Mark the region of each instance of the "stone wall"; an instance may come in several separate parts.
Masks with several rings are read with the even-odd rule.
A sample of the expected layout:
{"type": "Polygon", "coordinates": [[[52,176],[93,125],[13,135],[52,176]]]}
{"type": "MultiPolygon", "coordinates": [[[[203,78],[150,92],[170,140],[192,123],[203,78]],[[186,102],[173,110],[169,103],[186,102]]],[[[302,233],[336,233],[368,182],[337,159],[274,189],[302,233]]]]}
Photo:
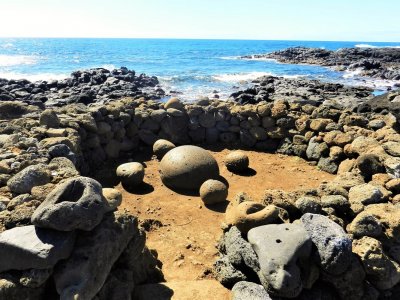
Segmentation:
{"type": "MultiPolygon", "coordinates": [[[[345,185],[348,174],[357,173],[367,183],[380,174],[387,176],[379,184],[385,189],[385,201],[395,204],[399,201],[397,179],[400,175],[400,136],[397,130],[398,122],[389,112],[357,114],[345,109],[336,103],[327,101],[321,106],[305,105],[278,100],[270,103],[262,102],[255,105],[239,105],[233,102],[214,101],[204,98],[195,103],[183,104],[175,98],[163,103],[150,100],[126,98],[106,104],[93,104],[89,106],[79,104],[44,110],[17,102],[0,102],[0,171],[0,230],[5,232],[31,226],[35,210],[43,210],[43,206],[55,197],[50,192],[83,175],[89,176],[108,162],[131,157],[134,153],[152,145],[157,139],[164,138],[176,144],[217,144],[232,148],[242,148],[296,155],[312,162],[324,171],[339,174],[338,185],[345,185]]],[[[55,278],[56,285],[52,290],[68,296],[70,292],[90,295],[97,294],[96,299],[126,299],[136,284],[160,279],[157,258],[144,245],[143,231],[139,230],[135,217],[105,209],[96,226],[88,232],[75,227],[71,230],[76,232],[74,248],[66,256],[67,260],[61,263],[57,261],[40,268],[27,264],[25,269],[20,267],[18,272],[9,272],[11,267],[0,269],[0,295],[7,299],[42,299],[47,286],[55,278]],[[119,242],[118,254],[112,258],[99,256],[110,263],[98,271],[103,275],[98,281],[82,284],[78,290],[71,290],[71,283],[68,274],[73,274],[76,262],[100,252],[95,240],[87,245],[85,241],[93,236],[104,238],[103,233],[108,231],[130,231],[129,237],[119,242]]],[[[353,209],[358,213],[364,210],[365,203],[354,202],[353,209]]],[[[61,230],[40,222],[33,224],[45,230],[61,230]]],[[[85,268],[89,274],[97,273],[89,259],[85,268]]],[[[349,195],[339,189],[345,197],[349,195]]],[[[0,253],[2,245],[0,235],[0,253]]]]}

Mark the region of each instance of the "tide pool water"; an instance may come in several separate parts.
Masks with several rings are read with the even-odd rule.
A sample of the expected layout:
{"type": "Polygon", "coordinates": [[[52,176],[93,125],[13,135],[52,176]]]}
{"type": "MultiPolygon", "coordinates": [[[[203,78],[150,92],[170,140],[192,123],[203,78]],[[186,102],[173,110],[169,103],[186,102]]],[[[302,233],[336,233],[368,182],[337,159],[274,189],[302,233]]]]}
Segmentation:
{"type": "Polygon", "coordinates": [[[250,60],[238,59],[241,55],[260,54],[296,46],[314,47],[334,50],[346,47],[400,47],[400,43],[340,42],[306,41],[262,41],[230,40],[189,40],[167,39],[68,39],[0,38],[0,78],[15,79],[24,78],[33,81],[40,80],[61,79],[69,76],[73,70],[101,67],[111,69],[125,66],[138,72],[157,76],[166,91],[178,91],[182,93],[181,97],[187,100],[192,100],[201,95],[213,95],[217,92],[223,99],[239,88],[243,88],[252,80],[263,75],[273,75],[293,78],[302,76],[312,79],[356,85],[370,86],[377,90],[385,90],[388,86],[392,86],[394,82],[364,78],[359,77],[357,73],[347,73],[334,71],[324,67],[305,65],[280,64],[273,60],[250,60]]]}

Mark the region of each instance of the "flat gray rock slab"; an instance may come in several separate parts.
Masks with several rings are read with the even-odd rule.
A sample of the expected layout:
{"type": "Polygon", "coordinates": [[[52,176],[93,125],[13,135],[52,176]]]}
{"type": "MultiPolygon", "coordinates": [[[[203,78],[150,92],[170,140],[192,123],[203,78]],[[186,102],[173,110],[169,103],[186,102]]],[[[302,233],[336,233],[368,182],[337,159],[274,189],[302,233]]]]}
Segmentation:
{"type": "Polygon", "coordinates": [[[261,283],[264,287],[271,295],[276,296],[291,298],[297,297],[303,289],[303,281],[306,281],[306,275],[302,273],[302,268],[307,266],[311,255],[312,243],[310,238],[302,225],[303,224],[272,224],[257,227],[250,230],[248,234],[248,239],[259,259],[260,269],[258,273],[261,283]]]}
{"type": "Polygon", "coordinates": [[[112,210],[107,201],[102,194],[102,186],[96,180],[85,177],[79,177],[70,179],[59,185],[47,196],[45,200],[35,211],[31,219],[33,224],[39,227],[48,228],[63,231],[72,231],[78,229],[86,231],[90,231],[100,223],[105,213],[112,210]]]}
{"type": "Polygon", "coordinates": [[[346,271],[351,263],[352,251],[352,241],[347,235],[343,228],[328,218],[322,215],[306,213],[302,216],[301,220],[306,230],[312,241],[317,248],[319,257],[319,262],[323,270],[331,274],[336,275],[340,274],[346,271]]]}
{"type": "Polygon", "coordinates": [[[75,239],[75,233],[58,232],[53,230],[44,229],[31,226],[17,227],[5,231],[0,234],[0,272],[11,270],[42,269],[52,268],[59,260],[67,258],[71,254],[75,239]]]}

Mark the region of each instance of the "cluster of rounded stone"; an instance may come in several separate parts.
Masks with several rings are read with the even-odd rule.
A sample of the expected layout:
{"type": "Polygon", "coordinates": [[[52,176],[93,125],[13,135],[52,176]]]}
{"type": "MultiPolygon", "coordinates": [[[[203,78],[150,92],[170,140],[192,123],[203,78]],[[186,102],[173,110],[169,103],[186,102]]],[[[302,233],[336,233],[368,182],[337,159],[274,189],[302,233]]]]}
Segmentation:
{"type": "MultiPolygon", "coordinates": [[[[209,205],[225,201],[228,195],[228,190],[227,185],[220,180],[219,167],[217,162],[213,156],[206,150],[197,146],[187,145],[177,147],[168,140],[160,139],[153,144],[153,153],[160,161],[159,171],[162,182],[168,187],[177,191],[195,190],[199,192],[201,198],[206,205],[209,205]]],[[[124,187],[129,188],[136,187],[143,183],[145,172],[142,164],[137,162],[123,163],[117,168],[116,173],[124,187]]],[[[248,168],[249,162],[248,156],[243,151],[234,151],[226,156],[225,164],[228,169],[233,172],[239,172],[244,171],[248,168]]]]}

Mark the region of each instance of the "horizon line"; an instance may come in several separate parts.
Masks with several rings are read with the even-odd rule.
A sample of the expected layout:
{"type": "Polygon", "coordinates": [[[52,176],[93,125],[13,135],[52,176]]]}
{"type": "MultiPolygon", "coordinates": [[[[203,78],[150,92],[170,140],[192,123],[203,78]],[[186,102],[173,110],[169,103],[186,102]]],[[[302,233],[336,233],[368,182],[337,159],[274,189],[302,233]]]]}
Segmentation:
{"type": "Polygon", "coordinates": [[[66,37],[60,36],[0,36],[0,39],[126,39],[149,40],[153,39],[156,40],[215,40],[238,41],[288,41],[311,42],[346,42],[369,43],[400,43],[400,41],[386,41],[348,40],[334,40],[329,39],[325,40],[313,39],[275,39],[241,38],[202,38],[180,37],[98,37],[88,36],[84,37],[64,36],[66,37]]]}

